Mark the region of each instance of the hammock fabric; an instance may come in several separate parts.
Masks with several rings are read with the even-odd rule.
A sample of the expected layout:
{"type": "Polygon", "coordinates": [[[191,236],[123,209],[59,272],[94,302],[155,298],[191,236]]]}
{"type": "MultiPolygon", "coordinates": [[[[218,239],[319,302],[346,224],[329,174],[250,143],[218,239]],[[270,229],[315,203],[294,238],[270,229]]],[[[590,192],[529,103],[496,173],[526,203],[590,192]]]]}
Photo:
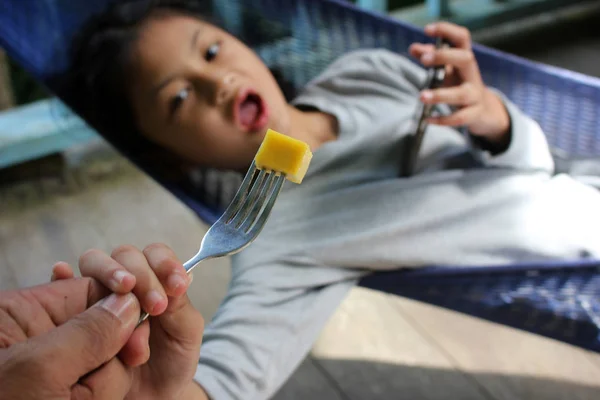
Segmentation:
{"type": "MultiPolygon", "coordinates": [[[[433,266],[416,270],[375,273],[362,280],[360,285],[444,307],[600,352],[600,260],[582,259],[547,264],[463,267],[433,266]]],[[[430,41],[420,29],[402,22],[357,8],[348,2],[334,0],[213,0],[213,10],[229,30],[249,43],[270,67],[277,67],[297,88],[305,84],[339,56],[352,49],[380,47],[404,54],[410,44],[416,41],[430,41]]],[[[572,155],[597,156],[600,152],[600,80],[526,60],[475,44],[474,49],[486,83],[502,91],[523,110],[540,123],[553,147],[572,155]]],[[[69,42],[87,17],[104,9],[111,0],[3,0],[0,5],[0,46],[36,78],[55,91],[51,78],[66,68],[69,42]]],[[[193,196],[171,182],[157,180],[209,224],[215,221],[228,202],[239,177],[205,170],[201,176],[202,190],[193,196]]]]}

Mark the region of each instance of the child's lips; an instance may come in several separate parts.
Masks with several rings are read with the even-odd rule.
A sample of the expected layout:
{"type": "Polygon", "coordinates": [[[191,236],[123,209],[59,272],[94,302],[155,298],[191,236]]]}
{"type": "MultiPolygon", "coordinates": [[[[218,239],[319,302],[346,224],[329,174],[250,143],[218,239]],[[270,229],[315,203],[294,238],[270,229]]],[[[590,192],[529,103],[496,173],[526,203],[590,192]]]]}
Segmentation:
{"type": "Polygon", "coordinates": [[[256,91],[250,88],[241,88],[238,92],[234,101],[233,110],[235,122],[244,132],[257,132],[265,129],[269,120],[269,112],[268,105],[256,91]]]}

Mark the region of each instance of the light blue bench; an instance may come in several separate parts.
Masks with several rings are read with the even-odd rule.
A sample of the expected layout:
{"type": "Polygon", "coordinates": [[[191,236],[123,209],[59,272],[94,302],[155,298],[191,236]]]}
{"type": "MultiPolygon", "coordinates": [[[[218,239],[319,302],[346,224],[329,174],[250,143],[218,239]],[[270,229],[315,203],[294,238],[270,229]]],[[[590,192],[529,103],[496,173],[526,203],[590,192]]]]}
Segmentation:
{"type": "Polygon", "coordinates": [[[62,151],[74,145],[87,142],[98,137],[97,133],[59,101],[54,99],[39,101],[20,107],[0,112],[0,169],[62,151]]]}
{"type": "Polygon", "coordinates": [[[567,6],[571,6],[581,3],[590,3],[590,0],[456,0],[424,0],[421,5],[389,10],[390,0],[356,0],[356,4],[365,9],[378,12],[388,13],[393,17],[421,26],[440,19],[445,19],[468,27],[472,29],[487,28],[494,24],[537,15],[542,12],[552,11],[567,6]]]}

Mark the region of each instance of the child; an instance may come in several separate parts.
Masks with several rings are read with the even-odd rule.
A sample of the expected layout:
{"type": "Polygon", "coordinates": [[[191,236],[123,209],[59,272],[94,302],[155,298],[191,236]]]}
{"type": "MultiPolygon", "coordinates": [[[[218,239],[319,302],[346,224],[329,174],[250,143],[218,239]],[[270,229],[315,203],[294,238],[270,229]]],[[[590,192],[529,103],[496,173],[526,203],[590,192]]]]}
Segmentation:
{"type": "MultiPolygon", "coordinates": [[[[157,168],[165,165],[182,176],[198,165],[243,171],[251,162],[268,127],[309,143],[315,155],[302,185],[286,185],[261,236],[247,249],[233,258],[231,285],[219,310],[206,329],[199,364],[179,354],[182,369],[194,363],[197,398],[228,399],[265,399],[273,395],[305,356],[326,321],[358,279],[371,271],[434,265],[483,265],[600,255],[600,198],[598,192],[563,175],[553,176],[553,162],[542,129],[504,97],[483,84],[467,30],[452,24],[440,23],[427,27],[426,34],[450,40],[454,48],[437,50],[428,44],[413,43],[409,52],[426,66],[447,64],[451,75],[442,89],[419,92],[427,73],[405,58],[384,50],[359,50],[338,59],[288,104],[272,73],[249,48],[184,5],[160,5],[149,8],[125,3],[100,20],[80,44],[74,66],[78,111],[111,140],[143,151],[157,168]],[[412,133],[414,116],[420,102],[452,105],[455,112],[431,119],[421,152],[416,176],[398,178],[405,137],[412,133]],[[470,138],[463,137],[455,128],[467,127],[470,138]]],[[[160,315],[167,305],[168,277],[182,274],[181,264],[171,254],[153,269],[146,253],[128,247],[119,249],[110,269],[92,268],[85,256],[79,265],[84,275],[95,277],[114,290],[133,290],[151,315],[160,315]],[[111,281],[116,271],[128,271],[136,277],[123,286],[111,281]]],[[[151,346],[169,337],[151,334],[151,346]]],[[[61,278],[72,276],[67,267],[56,275],[61,278]]]]}

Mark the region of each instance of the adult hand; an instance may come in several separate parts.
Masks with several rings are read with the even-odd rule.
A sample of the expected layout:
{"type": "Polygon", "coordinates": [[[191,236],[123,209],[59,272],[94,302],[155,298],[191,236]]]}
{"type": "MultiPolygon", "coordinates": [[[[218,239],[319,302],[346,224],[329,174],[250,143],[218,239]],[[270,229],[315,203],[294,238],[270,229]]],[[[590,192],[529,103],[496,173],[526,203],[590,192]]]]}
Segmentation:
{"type": "Polygon", "coordinates": [[[32,288],[0,293],[0,400],[59,399],[123,399],[130,390],[132,379],[130,371],[116,356],[128,340],[134,330],[140,314],[140,306],[134,294],[112,294],[102,299],[108,292],[90,278],[60,281],[32,288]]]}
{"type": "MultiPolygon", "coordinates": [[[[118,293],[132,292],[139,299],[143,309],[152,316],[141,324],[120,353],[119,358],[127,365],[133,367],[133,384],[127,399],[169,399],[191,397],[197,399],[207,398],[202,389],[192,380],[197,368],[204,327],[202,315],[193,307],[186,293],[191,281],[182,264],[170,248],[162,244],[155,244],[140,250],[132,246],[120,246],[109,255],[97,250],[90,250],[80,258],[79,267],[81,274],[103,284],[106,288],[118,293]]],[[[53,279],[70,279],[74,276],[72,268],[64,263],[58,263],[53,270],[53,279]]]]}
{"type": "Polygon", "coordinates": [[[469,31],[465,28],[448,22],[441,22],[427,25],[424,32],[431,37],[440,37],[452,43],[454,47],[437,49],[431,44],[414,43],[409,49],[410,54],[418,59],[425,66],[446,65],[446,79],[441,88],[421,92],[421,101],[427,104],[436,104],[441,103],[456,107],[457,111],[447,116],[433,117],[428,121],[434,124],[450,126],[466,126],[471,134],[484,138],[495,144],[506,145],[509,140],[510,119],[507,111],[499,97],[484,84],[477,61],[472,50],[471,36],[469,31]]]}

